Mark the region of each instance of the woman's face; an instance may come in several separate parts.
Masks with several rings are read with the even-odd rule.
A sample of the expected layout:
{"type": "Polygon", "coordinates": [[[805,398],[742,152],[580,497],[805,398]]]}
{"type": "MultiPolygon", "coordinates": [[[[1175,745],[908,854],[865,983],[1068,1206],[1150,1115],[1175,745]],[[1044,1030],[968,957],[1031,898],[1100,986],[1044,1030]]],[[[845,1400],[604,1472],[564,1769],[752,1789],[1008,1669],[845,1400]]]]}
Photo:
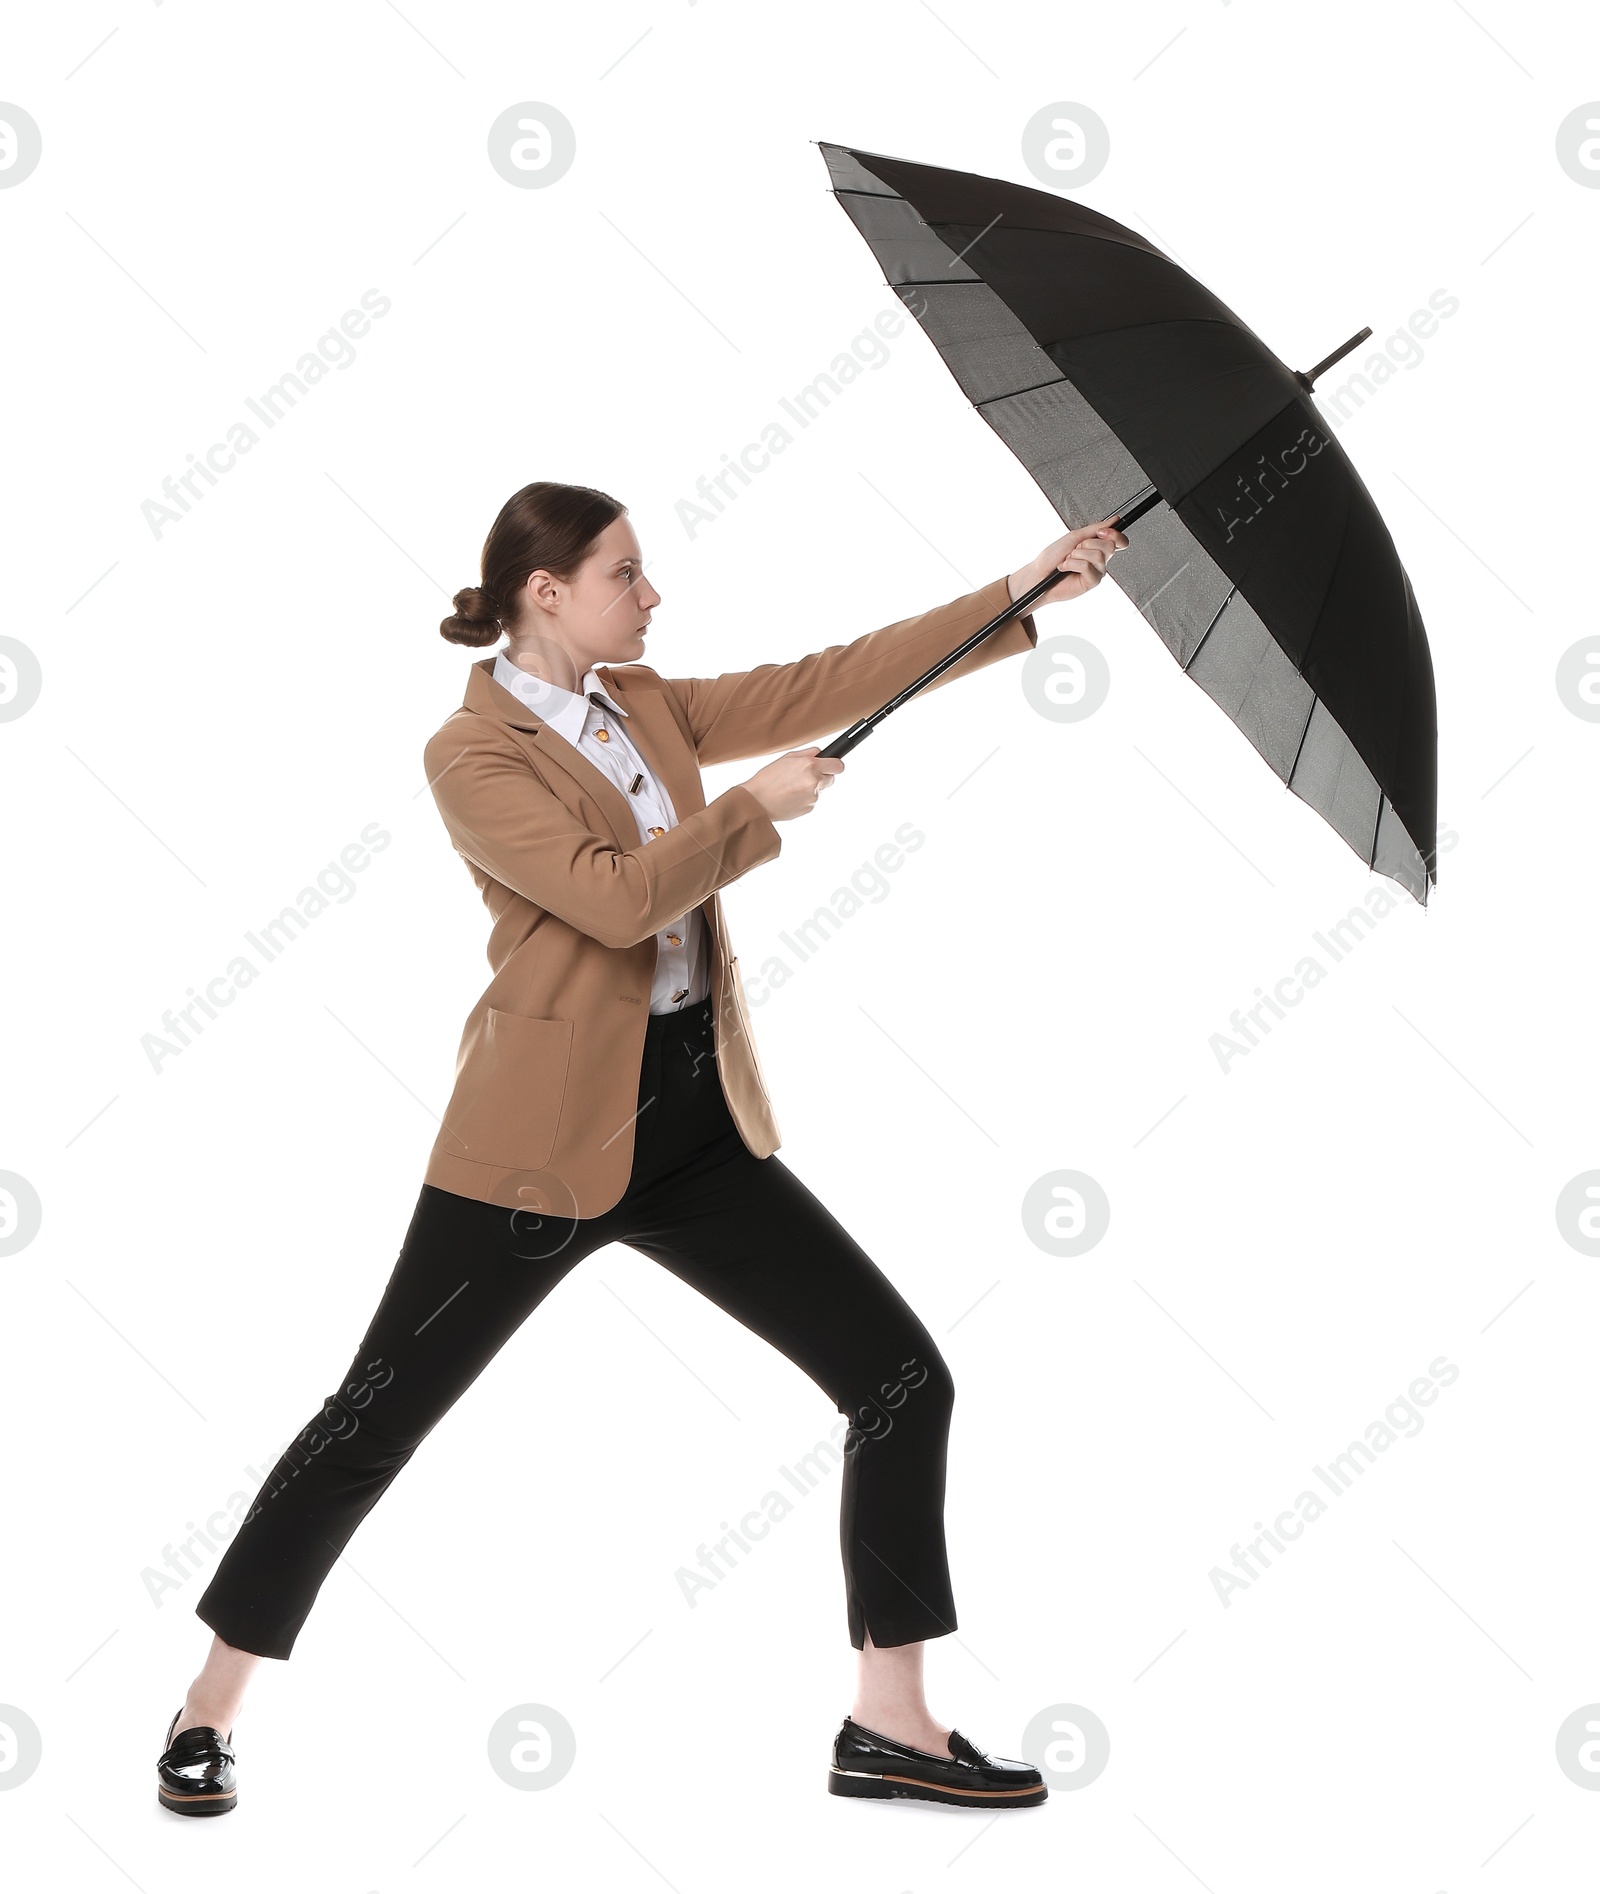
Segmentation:
{"type": "Polygon", "coordinates": [[[660,596],[644,578],[642,554],[627,514],[622,514],[602,532],[586,558],[569,580],[559,580],[541,569],[531,574],[524,591],[520,625],[512,640],[517,645],[532,645],[547,639],[557,641],[576,663],[579,674],[596,662],[624,663],[638,661],[645,652],[645,631],[660,596]]]}

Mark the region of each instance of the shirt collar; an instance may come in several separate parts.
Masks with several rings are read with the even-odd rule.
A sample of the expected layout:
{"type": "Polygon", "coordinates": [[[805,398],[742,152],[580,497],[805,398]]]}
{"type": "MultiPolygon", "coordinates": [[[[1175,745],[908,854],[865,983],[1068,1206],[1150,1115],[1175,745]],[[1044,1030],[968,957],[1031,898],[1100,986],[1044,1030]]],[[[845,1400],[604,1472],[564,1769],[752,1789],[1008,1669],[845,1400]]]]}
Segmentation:
{"type": "Polygon", "coordinates": [[[558,733],[575,746],[583,732],[590,710],[596,707],[591,701],[590,693],[597,695],[607,709],[625,718],[629,713],[607,693],[593,667],[584,672],[577,691],[568,690],[533,674],[512,662],[503,651],[496,656],[492,677],[558,733]]]}

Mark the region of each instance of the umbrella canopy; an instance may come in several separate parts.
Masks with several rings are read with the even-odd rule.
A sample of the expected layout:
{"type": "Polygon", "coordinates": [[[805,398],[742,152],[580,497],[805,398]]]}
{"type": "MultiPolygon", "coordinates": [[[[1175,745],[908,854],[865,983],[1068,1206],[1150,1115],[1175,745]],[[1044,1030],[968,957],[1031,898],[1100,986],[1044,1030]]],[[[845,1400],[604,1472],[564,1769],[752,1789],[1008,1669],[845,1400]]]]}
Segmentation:
{"type": "Polygon", "coordinates": [[[1288,368],[1218,299],[1144,237],[1081,204],[1037,189],[822,143],[834,193],[977,411],[1016,454],[1069,528],[1112,516],[1140,522],[1108,569],[1186,672],[1232,719],[1291,790],[1320,813],[1362,859],[1424,903],[1436,873],[1436,704],[1431,657],[1412,589],[1375,503],[1309,397],[1313,381],[1343,350],[1306,375],[1288,368]]]}

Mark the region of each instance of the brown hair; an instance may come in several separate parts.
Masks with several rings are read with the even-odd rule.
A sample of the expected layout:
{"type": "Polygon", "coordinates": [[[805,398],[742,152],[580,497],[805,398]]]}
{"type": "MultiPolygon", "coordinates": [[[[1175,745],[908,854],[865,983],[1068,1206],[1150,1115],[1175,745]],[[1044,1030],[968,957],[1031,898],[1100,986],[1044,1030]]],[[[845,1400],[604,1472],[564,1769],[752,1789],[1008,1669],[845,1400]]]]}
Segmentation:
{"type": "Polygon", "coordinates": [[[627,510],[620,502],[598,489],[539,480],[514,493],[501,509],[484,544],[480,561],[481,585],[464,588],[453,596],[454,613],[439,624],[445,639],[468,646],[489,646],[513,625],[516,600],[531,573],[543,568],[559,579],[570,579],[604,529],[627,510]]]}

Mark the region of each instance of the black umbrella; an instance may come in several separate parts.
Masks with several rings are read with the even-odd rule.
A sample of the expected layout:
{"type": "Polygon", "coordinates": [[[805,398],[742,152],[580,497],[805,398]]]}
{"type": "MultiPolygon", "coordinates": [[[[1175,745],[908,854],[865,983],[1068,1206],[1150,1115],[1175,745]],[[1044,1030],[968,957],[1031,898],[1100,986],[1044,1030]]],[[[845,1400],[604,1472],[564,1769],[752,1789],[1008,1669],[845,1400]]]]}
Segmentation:
{"type": "MultiPolygon", "coordinates": [[[[1372,869],[1399,882],[1422,904],[1436,875],[1436,704],[1430,651],[1409,581],[1373,500],[1309,398],[1315,378],[1371,333],[1366,329],[1306,374],[1288,369],[1225,305],[1144,237],[1077,202],[1017,184],[822,144],[836,196],[976,409],[1018,456],[1069,528],[1115,516],[1131,541],[1106,568],[1190,676],[1228,713],[1290,789],[1319,812],[1372,869]]],[[[821,752],[843,756],[895,708],[1056,582],[1053,574],[891,701],[821,752]]]]}

